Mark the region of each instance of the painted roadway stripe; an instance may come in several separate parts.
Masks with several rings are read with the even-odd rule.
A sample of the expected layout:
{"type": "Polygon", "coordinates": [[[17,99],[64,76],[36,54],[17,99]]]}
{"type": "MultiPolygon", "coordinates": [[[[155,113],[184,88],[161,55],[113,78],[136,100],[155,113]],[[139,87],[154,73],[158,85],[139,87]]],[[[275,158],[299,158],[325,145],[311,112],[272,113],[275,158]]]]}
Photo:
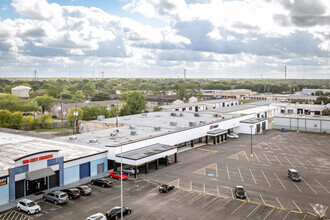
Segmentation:
{"type": "Polygon", "coordinates": [[[179,201],[190,195],[191,195],[191,193],[187,193],[187,194],[183,196],[176,200],[179,201]]]}
{"type": "Polygon", "coordinates": [[[285,156],[283,157],[290,163],[292,167],[295,167],[285,156]]]}
{"type": "Polygon", "coordinates": [[[279,182],[280,182],[284,189],[286,189],[286,188],[282,182],[276,174],[274,171],[274,174],[279,182]]]}
{"type": "Polygon", "coordinates": [[[244,203],[243,203],[239,206],[233,211],[231,212],[231,216],[233,214],[245,204],[245,200],[244,203]]]}
{"type": "Polygon", "coordinates": [[[287,211],[289,212],[284,216],[283,220],[285,220],[290,213],[291,213],[291,211],[287,211]]]}
{"type": "Polygon", "coordinates": [[[285,210],[281,203],[280,202],[277,197],[275,197],[277,201],[281,207],[282,210],[285,210]]]}
{"type": "Polygon", "coordinates": [[[276,209],[274,207],[265,217],[263,220],[266,220],[269,215],[276,209]]]}
{"type": "Polygon", "coordinates": [[[227,172],[228,176],[229,181],[230,180],[229,169],[228,170],[228,165],[226,165],[227,172]]]}
{"type": "Polygon", "coordinates": [[[204,208],[210,204],[217,199],[219,198],[217,197],[214,198],[210,201],[201,207],[204,208]]]}
{"type": "Polygon", "coordinates": [[[217,186],[217,191],[218,195],[220,195],[219,190],[218,184],[217,186]]]}
{"type": "Polygon", "coordinates": [[[270,165],[271,165],[271,163],[267,156],[264,154],[265,159],[266,158],[270,165]]]}
{"type": "Polygon", "coordinates": [[[263,171],[261,169],[261,171],[267,182],[270,187],[271,187],[271,185],[268,180],[263,171]]]}
{"type": "Polygon", "coordinates": [[[197,195],[197,196],[190,200],[187,204],[191,204],[203,197],[205,196],[203,195],[197,195]]]}
{"type": "Polygon", "coordinates": [[[301,190],[296,183],[292,181],[292,182],[297,188],[301,193],[302,191],[301,190]]]}
{"type": "Polygon", "coordinates": [[[232,199],[234,199],[234,196],[232,188],[231,190],[230,188],[231,192],[232,199]]]}
{"type": "Polygon", "coordinates": [[[239,167],[237,167],[239,174],[241,178],[242,182],[244,182],[243,178],[240,171],[239,167]]]}
{"type": "Polygon", "coordinates": [[[245,217],[247,218],[253,213],[254,213],[256,209],[260,207],[260,204],[256,204],[258,205],[245,217]]]}
{"type": "Polygon", "coordinates": [[[265,206],[266,204],[261,194],[260,195],[260,196],[264,204],[265,206]]]}
{"type": "Polygon", "coordinates": [[[248,202],[251,202],[249,198],[247,192],[246,195],[248,202]]]}
{"type": "Polygon", "coordinates": [[[328,193],[330,193],[319,181],[314,178],[315,181],[328,193]]]}
{"type": "Polygon", "coordinates": [[[206,149],[201,148],[197,148],[197,150],[208,151],[208,152],[212,152],[216,153],[220,151],[206,149]]]}
{"type": "MultiPolygon", "coordinates": [[[[12,212],[19,214],[18,215],[19,215],[23,216],[27,219],[30,220],[28,219],[33,219],[33,218],[25,214],[15,211],[12,212]]],[[[15,217],[17,218],[19,216],[15,217]]]]}
{"type": "Polygon", "coordinates": [[[300,212],[301,214],[302,212],[298,205],[292,200],[292,201],[297,208],[300,212]]]}
{"type": "Polygon", "coordinates": [[[216,173],[217,179],[219,176],[217,165],[217,162],[216,165],[216,173]]]}
{"type": "Polygon", "coordinates": [[[257,159],[259,163],[261,163],[256,153],[254,153],[254,155],[257,159]]]}
{"type": "Polygon", "coordinates": [[[245,151],[244,152],[244,153],[246,157],[246,158],[249,162],[249,159],[245,151]]]}
{"type": "Polygon", "coordinates": [[[190,183],[190,191],[192,191],[192,180],[190,183]]]}
{"type": "Polygon", "coordinates": [[[251,169],[249,169],[250,172],[253,179],[255,183],[256,184],[257,184],[256,180],[253,174],[251,169]]]}
{"type": "Polygon", "coordinates": [[[309,148],[315,151],[321,155],[321,156],[325,156],[320,152],[318,151],[313,148],[309,148]]]}
{"type": "Polygon", "coordinates": [[[280,144],[283,146],[289,151],[292,153],[294,152],[289,148],[283,144],[280,144]]]}
{"type": "Polygon", "coordinates": [[[280,160],[276,157],[276,155],[273,156],[277,159],[276,160],[281,164],[282,167],[283,165],[280,160]]]}
{"type": "Polygon", "coordinates": [[[309,212],[306,213],[308,214],[316,217],[317,215],[313,213],[309,212]]]}
{"type": "Polygon", "coordinates": [[[229,199],[228,201],[216,209],[215,211],[218,211],[219,210],[231,201],[233,200],[229,199]]]}
{"type": "Polygon", "coordinates": [[[204,195],[206,192],[206,188],[204,183],[203,185],[204,195]]]}
{"type": "Polygon", "coordinates": [[[291,147],[295,148],[299,153],[303,154],[303,152],[301,151],[293,145],[291,143],[291,147]]]}
{"type": "Polygon", "coordinates": [[[318,167],[317,167],[307,159],[305,160],[310,163],[314,168],[318,169],[318,167]]]}
{"type": "Polygon", "coordinates": [[[308,168],[306,167],[296,158],[294,159],[298,161],[298,163],[299,163],[306,169],[308,168]]]}
{"type": "Polygon", "coordinates": [[[306,181],[303,179],[302,179],[309,187],[317,196],[317,192],[306,182],[308,181],[306,181]]]}

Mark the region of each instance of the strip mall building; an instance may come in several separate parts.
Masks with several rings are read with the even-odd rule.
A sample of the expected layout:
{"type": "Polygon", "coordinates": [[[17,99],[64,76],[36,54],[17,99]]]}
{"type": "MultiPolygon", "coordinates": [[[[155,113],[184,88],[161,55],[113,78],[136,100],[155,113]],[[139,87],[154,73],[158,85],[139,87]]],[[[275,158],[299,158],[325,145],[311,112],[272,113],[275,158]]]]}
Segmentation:
{"type": "Polygon", "coordinates": [[[103,119],[96,121],[80,123],[80,134],[73,137],[62,137],[51,140],[0,132],[0,205],[5,204],[19,198],[47,190],[57,186],[61,186],[111,170],[116,170],[121,159],[126,166],[142,169],[146,174],[151,167],[157,169],[164,157],[166,166],[170,155],[176,163],[178,159],[177,152],[183,147],[193,147],[199,144],[216,144],[228,141],[226,136],[232,132],[251,134],[256,134],[268,129],[269,118],[280,113],[280,108],[275,106],[250,105],[244,109],[239,105],[230,107],[233,113],[208,110],[200,112],[164,111],[145,114],[120,117],[118,122],[115,118],[103,119]],[[115,124],[121,125],[113,128],[115,124]]]}

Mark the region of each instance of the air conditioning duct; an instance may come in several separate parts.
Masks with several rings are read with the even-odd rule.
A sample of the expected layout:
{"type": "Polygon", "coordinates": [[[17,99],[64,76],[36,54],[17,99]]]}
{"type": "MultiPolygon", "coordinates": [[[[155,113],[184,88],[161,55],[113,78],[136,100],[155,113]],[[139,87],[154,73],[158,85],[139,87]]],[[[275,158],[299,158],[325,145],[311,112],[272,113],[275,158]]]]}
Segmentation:
{"type": "Polygon", "coordinates": [[[193,127],[197,125],[196,121],[190,121],[189,123],[189,127],[193,127]]]}

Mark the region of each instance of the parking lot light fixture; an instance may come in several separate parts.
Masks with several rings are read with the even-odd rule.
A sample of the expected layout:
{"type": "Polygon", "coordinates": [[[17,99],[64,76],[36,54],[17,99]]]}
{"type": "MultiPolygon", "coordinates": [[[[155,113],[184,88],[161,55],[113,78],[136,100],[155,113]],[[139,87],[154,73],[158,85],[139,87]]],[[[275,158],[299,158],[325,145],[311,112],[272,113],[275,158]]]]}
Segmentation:
{"type": "Polygon", "coordinates": [[[250,157],[252,158],[253,157],[252,146],[252,131],[253,125],[250,125],[251,133],[251,150],[250,157]]]}

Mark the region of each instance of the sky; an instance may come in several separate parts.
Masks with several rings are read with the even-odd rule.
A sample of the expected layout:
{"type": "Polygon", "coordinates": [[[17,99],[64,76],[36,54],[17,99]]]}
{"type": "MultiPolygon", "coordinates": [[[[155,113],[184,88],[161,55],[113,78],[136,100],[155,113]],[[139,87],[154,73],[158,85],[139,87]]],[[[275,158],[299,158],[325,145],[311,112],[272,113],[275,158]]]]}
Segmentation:
{"type": "Polygon", "coordinates": [[[285,78],[285,66],[287,70],[287,78],[330,79],[330,0],[0,0],[0,77],[34,77],[36,71],[37,77],[90,77],[123,78],[183,78],[184,70],[187,78],[285,78]]]}

